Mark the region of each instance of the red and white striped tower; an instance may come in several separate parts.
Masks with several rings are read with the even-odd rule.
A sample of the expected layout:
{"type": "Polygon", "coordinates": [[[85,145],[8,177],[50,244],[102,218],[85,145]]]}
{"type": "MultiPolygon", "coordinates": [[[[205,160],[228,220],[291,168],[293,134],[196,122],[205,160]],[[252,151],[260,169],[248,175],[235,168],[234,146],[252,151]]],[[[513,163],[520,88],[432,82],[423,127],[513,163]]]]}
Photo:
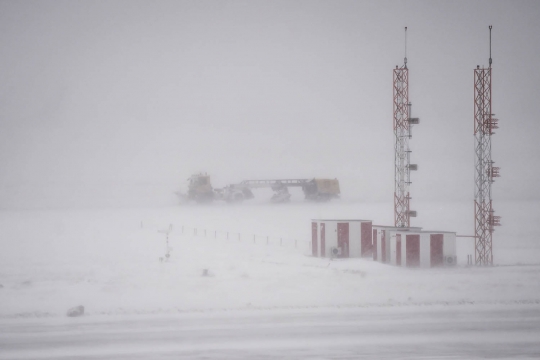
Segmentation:
{"type": "Polygon", "coordinates": [[[499,168],[493,166],[494,162],[491,156],[491,137],[494,133],[493,130],[498,128],[498,120],[493,117],[492,108],[492,89],[491,26],[489,26],[490,36],[490,55],[488,68],[477,67],[474,71],[474,129],[476,158],[475,163],[475,198],[474,202],[475,222],[475,265],[493,265],[492,241],[493,227],[500,225],[500,217],[494,215],[491,187],[495,177],[499,177],[499,168]]]}
{"type": "Polygon", "coordinates": [[[400,67],[397,66],[393,71],[393,124],[395,139],[395,180],[394,203],[394,218],[396,227],[410,227],[410,217],[416,216],[416,212],[410,210],[410,195],[409,191],[410,179],[410,170],[417,170],[417,165],[410,163],[410,157],[409,140],[411,137],[411,130],[412,124],[419,124],[419,118],[410,118],[411,108],[411,104],[409,101],[409,94],[408,83],[409,77],[407,65],[406,49],[407,37],[407,27],[405,27],[405,53],[404,64],[400,67]]]}

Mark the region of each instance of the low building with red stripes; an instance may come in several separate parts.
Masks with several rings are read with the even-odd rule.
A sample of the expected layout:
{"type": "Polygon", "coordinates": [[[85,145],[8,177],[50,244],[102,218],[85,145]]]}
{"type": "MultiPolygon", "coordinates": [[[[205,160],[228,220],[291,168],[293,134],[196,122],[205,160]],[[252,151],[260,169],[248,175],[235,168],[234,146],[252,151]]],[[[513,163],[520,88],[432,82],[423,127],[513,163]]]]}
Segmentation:
{"type": "Polygon", "coordinates": [[[420,267],[425,268],[441,266],[455,265],[457,260],[456,253],[456,233],[439,231],[390,231],[389,238],[389,245],[387,262],[392,265],[411,267],[420,267]]]}
{"type": "Polygon", "coordinates": [[[444,231],[424,231],[420,228],[401,228],[386,226],[373,225],[373,260],[398,266],[415,267],[420,267],[427,268],[431,267],[455,265],[457,261],[456,250],[456,233],[444,231]]]}
{"type": "Polygon", "coordinates": [[[312,219],[312,255],[319,257],[341,258],[356,257],[372,257],[372,224],[371,220],[338,220],[312,219]]]}
{"type": "Polygon", "coordinates": [[[390,226],[374,225],[372,226],[373,232],[372,236],[373,242],[373,259],[380,262],[387,263],[391,263],[391,241],[390,243],[391,236],[394,232],[399,231],[405,232],[414,231],[418,232],[423,229],[419,227],[414,227],[406,228],[390,226]]]}
{"type": "Polygon", "coordinates": [[[338,258],[361,257],[371,257],[376,261],[398,266],[427,268],[441,266],[455,265],[457,260],[456,255],[456,233],[443,231],[424,231],[419,227],[406,228],[389,226],[373,225],[370,220],[360,220],[312,219],[312,255],[318,257],[338,258]]]}

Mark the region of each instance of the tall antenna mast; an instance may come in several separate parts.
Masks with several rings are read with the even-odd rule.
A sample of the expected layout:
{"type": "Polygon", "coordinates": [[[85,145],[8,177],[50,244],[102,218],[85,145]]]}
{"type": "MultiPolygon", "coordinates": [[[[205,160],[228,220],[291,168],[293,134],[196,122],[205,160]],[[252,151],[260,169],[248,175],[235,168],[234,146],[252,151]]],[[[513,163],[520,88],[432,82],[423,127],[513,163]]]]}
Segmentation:
{"type": "Polygon", "coordinates": [[[489,50],[490,48],[489,55],[490,53],[489,62],[489,67],[491,68],[492,63],[491,50],[491,35],[492,25],[490,25],[489,28],[489,50]]]}
{"type": "Polygon", "coordinates": [[[477,67],[474,71],[474,129],[476,158],[475,163],[475,198],[474,202],[475,226],[475,265],[493,265],[492,238],[494,226],[500,226],[500,217],[494,215],[491,187],[495,177],[499,177],[499,167],[494,167],[491,152],[491,137],[494,133],[493,130],[498,128],[498,121],[492,112],[492,89],[491,31],[492,27],[490,24],[489,28],[490,36],[490,55],[488,68],[477,67]]]}
{"type": "Polygon", "coordinates": [[[407,68],[407,27],[405,27],[405,50],[404,63],[404,67],[407,68]]]}
{"type": "Polygon", "coordinates": [[[405,52],[404,63],[402,67],[396,66],[393,72],[393,111],[394,119],[393,123],[395,139],[395,167],[394,216],[396,227],[410,227],[410,217],[416,217],[416,212],[410,210],[410,200],[409,185],[411,184],[410,175],[410,170],[417,170],[417,164],[410,164],[410,157],[409,140],[412,136],[411,132],[412,124],[419,124],[419,118],[410,118],[412,105],[409,101],[408,74],[406,49],[407,41],[407,27],[405,27],[405,52]]]}

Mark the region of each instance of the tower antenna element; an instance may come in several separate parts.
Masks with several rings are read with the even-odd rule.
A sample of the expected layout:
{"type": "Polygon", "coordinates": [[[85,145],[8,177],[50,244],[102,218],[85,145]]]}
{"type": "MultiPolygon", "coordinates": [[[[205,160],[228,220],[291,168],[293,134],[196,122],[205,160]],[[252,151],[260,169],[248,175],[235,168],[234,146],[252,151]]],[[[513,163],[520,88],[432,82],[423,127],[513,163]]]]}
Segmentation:
{"type": "Polygon", "coordinates": [[[405,27],[405,51],[404,64],[404,68],[407,68],[407,27],[405,27]]]}
{"type": "Polygon", "coordinates": [[[498,120],[494,116],[492,109],[492,84],[491,31],[492,27],[490,24],[490,47],[489,68],[483,68],[478,67],[474,70],[474,126],[475,148],[475,198],[474,202],[475,226],[475,264],[482,266],[493,266],[492,238],[494,227],[500,225],[500,215],[496,217],[492,202],[492,184],[499,175],[500,167],[495,167],[492,158],[492,147],[491,140],[494,130],[498,128],[498,120]]]}
{"type": "Polygon", "coordinates": [[[490,51],[489,64],[490,69],[492,64],[491,49],[491,37],[492,25],[490,25],[489,28],[489,47],[490,51]]]}
{"type": "Polygon", "coordinates": [[[411,156],[411,151],[409,147],[409,141],[412,136],[411,130],[413,125],[419,124],[419,118],[411,118],[411,111],[412,104],[409,100],[409,71],[407,67],[407,56],[406,52],[407,38],[407,27],[405,27],[405,51],[404,64],[401,68],[397,66],[393,71],[393,126],[395,139],[394,148],[395,152],[394,161],[394,222],[396,227],[406,228],[410,227],[410,218],[417,215],[416,211],[410,210],[410,202],[411,198],[409,188],[411,183],[410,172],[418,170],[418,164],[410,164],[411,156]]]}

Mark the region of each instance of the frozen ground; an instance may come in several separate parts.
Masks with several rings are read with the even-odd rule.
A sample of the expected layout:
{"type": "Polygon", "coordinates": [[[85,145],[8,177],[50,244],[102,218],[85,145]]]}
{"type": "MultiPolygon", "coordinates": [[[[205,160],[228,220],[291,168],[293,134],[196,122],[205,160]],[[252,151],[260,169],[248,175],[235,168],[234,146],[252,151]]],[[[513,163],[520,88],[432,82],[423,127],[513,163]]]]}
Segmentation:
{"type": "Polygon", "coordinates": [[[536,306],[433,306],[428,308],[384,308],[304,309],[264,311],[248,310],[244,311],[173,314],[166,316],[107,316],[83,318],[75,320],[69,318],[9,320],[0,324],[1,359],[45,359],[49,358],[90,359],[359,359],[446,359],[495,359],[536,358],[540,355],[540,309],[536,306]]]}
{"type": "MultiPolygon", "coordinates": [[[[354,358],[361,355],[367,358],[400,358],[485,357],[513,358],[519,356],[534,358],[540,354],[540,288],[540,247],[536,237],[540,228],[536,218],[540,212],[540,202],[502,203],[497,209],[505,224],[496,231],[494,249],[496,266],[488,268],[466,267],[464,261],[472,249],[471,239],[459,239],[458,254],[461,263],[459,267],[423,270],[396,268],[366,259],[329,260],[309,257],[310,219],[321,217],[373,219],[377,224],[391,224],[392,204],[369,204],[338,202],[327,204],[308,204],[298,202],[275,206],[257,203],[231,206],[221,204],[150,209],[2,212],[0,216],[0,358],[157,358],[228,358],[354,358]],[[85,317],[65,318],[66,309],[77,305],[85,305],[85,317]],[[169,228],[170,261],[161,261],[166,252],[166,235],[163,231],[169,228]]],[[[431,204],[418,204],[419,217],[413,224],[429,229],[456,231],[460,234],[472,234],[471,204],[431,204]]]]}

